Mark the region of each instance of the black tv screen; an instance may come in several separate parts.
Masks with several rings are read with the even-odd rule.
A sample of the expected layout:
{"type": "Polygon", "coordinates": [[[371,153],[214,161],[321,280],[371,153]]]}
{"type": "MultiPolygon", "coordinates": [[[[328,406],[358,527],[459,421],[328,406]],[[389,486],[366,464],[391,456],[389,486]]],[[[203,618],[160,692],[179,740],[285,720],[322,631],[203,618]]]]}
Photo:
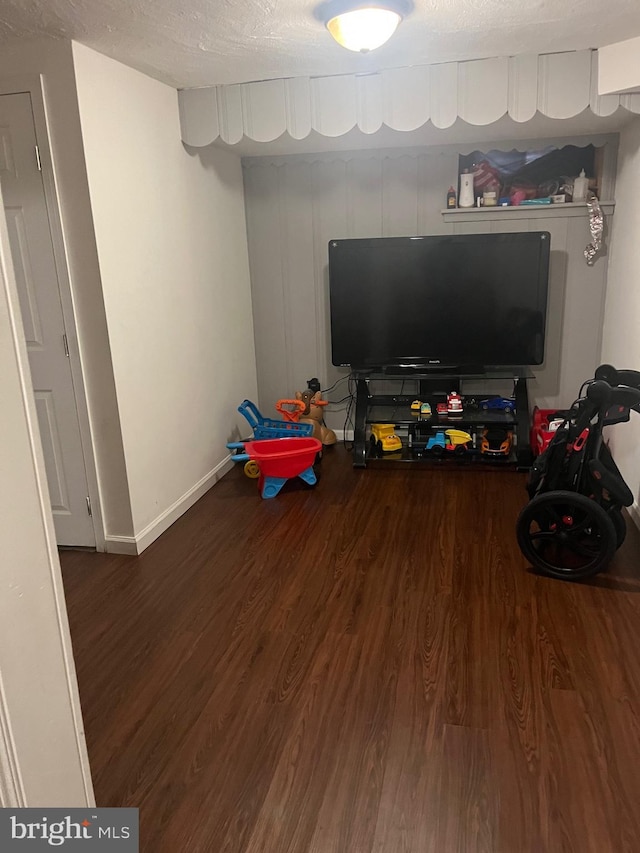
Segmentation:
{"type": "Polygon", "coordinates": [[[550,243],[549,232],[506,233],[332,240],[329,244],[329,264],[332,364],[361,370],[387,368],[429,369],[443,367],[474,371],[487,366],[517,366],[542,364],[544,353],[550,243]]]}

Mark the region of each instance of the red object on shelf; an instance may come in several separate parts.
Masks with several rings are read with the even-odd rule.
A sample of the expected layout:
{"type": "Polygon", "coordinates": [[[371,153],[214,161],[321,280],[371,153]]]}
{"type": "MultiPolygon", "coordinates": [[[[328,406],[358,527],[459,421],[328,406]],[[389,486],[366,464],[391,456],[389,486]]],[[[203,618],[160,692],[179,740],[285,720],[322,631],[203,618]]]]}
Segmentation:
{"type": "Polygon", "coordinates": [[[530,443],[534,456],[538,455],[546,449],[555,434],[557,427],[563,420],[562,416],[558,416],[557,410],[553,409],[541,409],[535,406],[532,415],[532,422],[530,434],[530,443]],[[555,421],[555,429],[549,426],[555,421]]]}
{"type": "Polygon", "coordinates": [[[461,415],[463,414],[463,406],[462,399],[458,393],[454,391],[447,395],[447,412],[450,416],[461,415]]]}

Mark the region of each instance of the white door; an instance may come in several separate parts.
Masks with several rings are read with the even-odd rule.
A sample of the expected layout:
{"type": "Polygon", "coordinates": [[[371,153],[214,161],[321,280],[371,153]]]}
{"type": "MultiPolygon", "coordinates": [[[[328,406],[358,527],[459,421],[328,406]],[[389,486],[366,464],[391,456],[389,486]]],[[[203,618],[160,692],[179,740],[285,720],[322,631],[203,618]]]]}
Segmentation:
{"type": "Polygon", "coordinates": [[[53,246],[39,161],[30,94],[0,95],[0,174],[11,248],[18,288],[50,495],[58,545],[95,547],[95,534],[89,511],[88,490],[81,437],[66,339],[53,246]]]}

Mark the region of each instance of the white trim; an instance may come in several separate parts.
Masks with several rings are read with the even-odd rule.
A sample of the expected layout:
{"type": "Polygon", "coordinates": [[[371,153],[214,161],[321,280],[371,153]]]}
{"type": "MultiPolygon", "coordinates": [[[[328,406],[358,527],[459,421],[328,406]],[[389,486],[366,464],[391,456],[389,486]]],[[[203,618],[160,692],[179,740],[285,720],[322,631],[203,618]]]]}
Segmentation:
{"type": "Polygon", "coordinates": [[[22,808],[26,806],[26,797],[20,772],[19,763],[12,731],[2,679],[0,673],[0,808],[22,808]]]}
{"type": "Polygon", "coordinates": [[[36,137],[41,158],[43,187],[53,247],[64,324],[69,346],[69,358],[76,404],[87,484],[91,506],[96,550],[105,551],[105,535],[95,458],[82,365],[77,344],[77,328],[63,233],[55,173],[49,138],[49,127],[43,75],[17,75],[0,79],[0,95],[25,93],[30,95],[36,137]]]}
{"type": "MultiPolygon", "coordinates": [[[[9,702],[0,671],[0,806],[5,807],[23,807],[26,803],[26,797],[20,771],[18,751],[14,740],[9,709],[9,702]]],[[[23,399],[26,403],[25,393],[24,363],[21,358],[22,352],[20,348],[20,332],[15,307],[18,298],[11,261],[1,188],[0,189],[0,292],[6,300],[7,319],[10,330],[23,399]]],[[[27,421],[29,427],[28,413],[27,409],[27,421]]]]}
{"type": "MultiPolygon", "coordinates": [[[[91,806],[95,804],[83,725],[60,566],[55,540],[55,533],[31,380],[16,283],[13,270],[1,192],[0,192],[0,307],[6,306],[6,319],[19,387],[19,398],[23,408],[30,472],[37,502],[36,518],[30,520],[31,529],[42,536],[42,560],[30,566],[31,576],[24,579],[24,602],[20,605],[21,619],[15,623],[16,635],[11,638],[18,649],[22,641],[20,630],[31,631],[34,621],[39,624],[42,616],[41,610],[35,612],[29,590],[37,583],[55,607],[55,629],[50,619],[47,639],[49,659],[64,669],[64,684],[54,696],[37,697],[45,703],[31,707],[41,707],[43,724],[49,728],[53,719],[60,727],[58,731],[72,732],[75,755],[65,756],[65,766],[50,767],[45,756],[41,758],[42,768],[24,767],[25,746],[13,732],[11,718],[24,701],[37,702],[35,696],[40,688],[38,684],[33,684],[34,696],[25,696],[25,687],[9,690],[9,683],[3,679],[0,700],[0,764],[3,800],[22,799],[17,805],[32,805],[28,800],[29,783],[52,787],[55,783],[54,772],[76,787],[78,800],[81,788],[83,801],[76,804],[91,806]]],[[[9,553],[14,549],[19,560],[20,556],[17,543],[9,539],[9,553]]],[[[29,670],[29,660],[25,659],[23,669],[29,670]]]]}
{"type": "Polygon", "coordinates": [[[640,531],[640,506],[636,500],[633,505],[627,508],[627,510],[631,519],[640,531]]]}
{"type": "Polygon", "coordinates": [[[344,441],[354,441],[354,433],[353,429],[349,429],[345,431],[344,429],[341,430],[337,429],[334,431],[339,442],[344,441]]]}
{"type": "Polygon", "coordinates": [[[134,537],[111,535],[107,534],[104,544],[105,553],[138,556],[138,546],[134,537]]]}
{"type": "Polygon", "coordinates": [[[226,456],[221,462],[134,537],[107,535],[105,542],[105,550],[109,553],[128,555],[139,555],[191,507],[217,482],[232,468],[234,464],[230,456],[226,456]]]}
{"type": "Polygon", "coordinates": [[[344,135],[355,127],[369,135],[384,125],[392,130],[407,133],[429,124],[441,130],[452,127],[458,118],[471,126],[487,126],[507,115],[519,123],[532,119],[536,112],[553,120],[574,118],[588,108],[597,117],[611,116],[619,107],[634,113],[640,112],[640,99],[635,95],[599,95],[592,83],[598,75],[598,50],[586,49],[531,56],[505,56],[387,69],[363,76],[357,73],[309,78],[285,78],[180,90],[178,94],[182,141],[188,145],[202,148],[218,139],[232,146],[246,138],[263,143],[275,141],[285,134],[294,139],[306,138],[314,132],[319,136],[332,138],[344,135]],[[301,127],[300,115],[309,116],[301,127]]]}

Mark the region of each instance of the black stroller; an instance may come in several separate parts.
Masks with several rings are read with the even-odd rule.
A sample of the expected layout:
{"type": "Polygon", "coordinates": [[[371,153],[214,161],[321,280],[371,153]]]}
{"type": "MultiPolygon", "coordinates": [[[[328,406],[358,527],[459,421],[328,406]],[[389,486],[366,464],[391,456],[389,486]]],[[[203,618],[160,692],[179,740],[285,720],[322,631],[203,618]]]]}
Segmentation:
{"type": "Polygon", "coordinates": [[[579,397],[568,411],[557,414],[564,419],[548,446],[535,461],[530,472],[527,487],[530,499],[518,518],[516,530],[519,547],[535,569],[551,577],[569,580],[578,580],[592,576],[605,569],[626,536],[626,524],[621,508],[633,504],[633,495],[620,473],[602,436],[603,426],[629,421],[631,409],[640,412],[640,371],[618,370],[609,365],[602,365],[596,371],[594,379],[583,384],[579,397]]]}

